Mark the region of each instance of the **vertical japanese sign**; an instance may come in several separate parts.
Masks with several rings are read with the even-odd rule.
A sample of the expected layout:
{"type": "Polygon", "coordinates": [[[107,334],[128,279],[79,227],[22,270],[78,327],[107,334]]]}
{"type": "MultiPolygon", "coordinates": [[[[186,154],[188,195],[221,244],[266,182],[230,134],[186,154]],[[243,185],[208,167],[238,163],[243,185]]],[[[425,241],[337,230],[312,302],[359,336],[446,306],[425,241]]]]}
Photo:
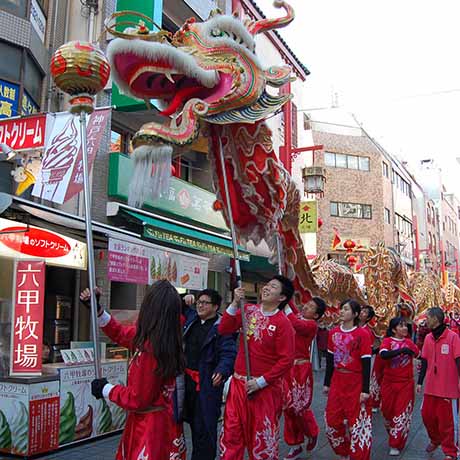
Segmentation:
{"type": "MultiPolygon", "coordinates": [[[[56,114],[54,125],[48,136],[40,172],[32,192],[33,196],[52,201],[56,203],[62,204],[83,190],[83,152],[78,118],[66,112],[56,114]]],[[[89,118],[87,128],[87,147],[89,168],[90,172],[112,109],[100,109],[92,113],[89,118]]]]}
{"type": "Polygon", "coordinates": [[[304,201],[300,203],[299,226],[299,233],[313,233],[317,232],[317,201],[304,201]]]}
{"type": "Polygon", "coordinates": [[[12,375],[40,375],[42,368],[43,319],[44,311],[45,262],[38,261],[25,260],[16,262],[15,266],[14,297],[14,310],[12,315],[10,373],[12,375]]]}
{"type": "Polygon", "coordinates": [[[17,116],[20,113],[18,112],[19,106],[19,86],[15,84],[2,80],[0,80],[0,118],[9,118],[17,116]]]}

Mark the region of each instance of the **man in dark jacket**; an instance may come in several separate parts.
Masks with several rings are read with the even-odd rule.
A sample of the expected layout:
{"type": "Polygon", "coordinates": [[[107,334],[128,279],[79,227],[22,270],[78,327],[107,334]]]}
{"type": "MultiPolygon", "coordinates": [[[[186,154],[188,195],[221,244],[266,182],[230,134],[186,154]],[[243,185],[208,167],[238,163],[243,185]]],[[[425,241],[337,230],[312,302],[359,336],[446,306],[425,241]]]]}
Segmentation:
{"type": "Polygon", "coordinates": [[[212,289],[205,289],[198,294],[196,305],[196,311],[190,308],[185,309],[186,321],[184,327],[184,339],[186,360],[184,420],[190,424],[192,435],[192,443],[193,449],[192,460],[214,460],[216,455],[217,437],[217,424],[221,412],[222,396],[225,381],[232,374],[236,355],[236,339],[231,335],[222,336],[216,331],[221,318],[218,312],[222,299],[218,292],[212,289]]]}

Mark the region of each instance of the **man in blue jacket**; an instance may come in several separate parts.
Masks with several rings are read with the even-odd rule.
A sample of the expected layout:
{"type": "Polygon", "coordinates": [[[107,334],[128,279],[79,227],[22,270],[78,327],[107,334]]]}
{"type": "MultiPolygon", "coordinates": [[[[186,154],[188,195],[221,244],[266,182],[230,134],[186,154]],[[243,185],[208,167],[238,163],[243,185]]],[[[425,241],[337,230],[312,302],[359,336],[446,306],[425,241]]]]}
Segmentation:
{"type": "Polygon", "coordinates": [[[192,460],[214,460],[216,455],[217,437],[217,424],[220,416],[224,383],[233,372],[235,358],[237,350],[235,337],[231,335],[221,336],[217,330],[220,319],[218,312],[222,299],[218,292],[212,289],[205,289],[197,295],[196,311],[190,308],[185,309],[186,321],[184,327],[184,338],[186,362],[184,414],[184,420],[190,424],[192,435],[192,443],[193,449],[192,460]]]}

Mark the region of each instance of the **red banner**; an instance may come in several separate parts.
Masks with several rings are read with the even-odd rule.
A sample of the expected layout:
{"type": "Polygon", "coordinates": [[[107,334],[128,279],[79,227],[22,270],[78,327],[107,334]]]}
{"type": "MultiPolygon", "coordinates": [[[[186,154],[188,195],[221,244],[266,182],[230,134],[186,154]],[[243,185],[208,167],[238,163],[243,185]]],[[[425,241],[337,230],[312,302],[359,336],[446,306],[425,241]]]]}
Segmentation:
{"type": "Polygon", "coordinates": [[[0,121],[0,143],[6,144],[14,150],[18,151],[39,148],[43,148],[45,144],[46,125],[47,117],[45,113],[36,115],[11,119],[5,119],[0,121]]]}
{"type": "Polygon", "coordinates": [[[40,375],[42,368],[42,354],[43,332],[45,275],[45,261],[16,261],[15,270],[15,284],[14,307],[12,322],[11,366],[10,375],[40,375]]]}
{"type": "MultiPolygon", "coordinates": [[[[47,136],[48,140],[42,160],[41,168],[31,195],[62,204],[83,190],[83,150],[81,142],[81,132],[78,118],[71,114],[65,112],[54,114],[54,123],[47,136]]],[[[96,109],[89,117],[87,123],[87,143],[88,163],[90,172],[112,109],[104,109],[96,109]]]]}

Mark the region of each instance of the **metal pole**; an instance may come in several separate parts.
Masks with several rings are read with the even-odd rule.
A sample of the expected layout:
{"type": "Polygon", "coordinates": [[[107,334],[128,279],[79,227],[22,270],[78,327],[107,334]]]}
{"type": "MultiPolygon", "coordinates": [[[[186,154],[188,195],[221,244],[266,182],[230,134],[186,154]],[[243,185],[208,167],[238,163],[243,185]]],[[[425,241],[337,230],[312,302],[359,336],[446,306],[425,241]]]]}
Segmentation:
{"type": "Polygon", "coordinates": [[[282,275],[283,273],[283,257],[281,244],[281,240],[279,235],[276,235],[277,252],[278,266],[278,271],[279,275],[282,275]]]}
{"type": "Polygon", "coordinates": [[[79,120],[80,125],[83,165],[84,200],[85,208],[85,222],[86,236],[88,252],[87,256],[88,264],[89,286],[91,294],[91,324],[94,347],[94,356],[95,374],[96,378],[102,378],[100,350],[98,336],[99,333],[97,321],[97,315],[96,286],[95,265],[93,239],[91,211],[91,193],[89,181],[89,170],[87,148],[86,112],[81,111],[79,120]]]}
{"type": "MultiPolygon", "coordinates": [[[[233,219],[232,208],[229,191],[222,144],[220,136],[218,136],[219,140],[219,153],[224,185],[224,189],[227,206],[227,214],[230,227],[235,264],[236,278],[238,287],[242,287],[241,274],[241,270],[239,260],[238,246],[236,236],[235,227],[233,219]]],[[[247,325],[245,311],[244,300],[240,300],[240,309],[242,318],[243,340],[245,356],[246,372],[246,377],[248,381],[251,378],[247,331],[247,325]]]]}

